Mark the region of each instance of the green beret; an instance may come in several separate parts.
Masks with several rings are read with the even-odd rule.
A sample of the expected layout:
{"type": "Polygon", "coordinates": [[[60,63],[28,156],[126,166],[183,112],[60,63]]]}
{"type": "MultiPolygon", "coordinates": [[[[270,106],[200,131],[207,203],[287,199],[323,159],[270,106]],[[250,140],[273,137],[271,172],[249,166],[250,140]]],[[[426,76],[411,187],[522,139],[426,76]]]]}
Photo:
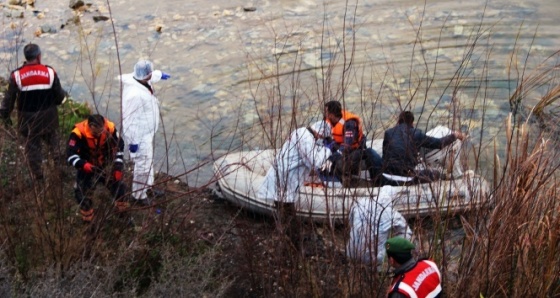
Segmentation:
{"type": "Polygon", "coordinates": [[[415,245],[408,240],[402,237],[395,237],[388,239],[385,245],[387,253],[395,253],[400,254],[405,253],[409,253],[412,251],[411,250],[415,249],[415,245]]]}

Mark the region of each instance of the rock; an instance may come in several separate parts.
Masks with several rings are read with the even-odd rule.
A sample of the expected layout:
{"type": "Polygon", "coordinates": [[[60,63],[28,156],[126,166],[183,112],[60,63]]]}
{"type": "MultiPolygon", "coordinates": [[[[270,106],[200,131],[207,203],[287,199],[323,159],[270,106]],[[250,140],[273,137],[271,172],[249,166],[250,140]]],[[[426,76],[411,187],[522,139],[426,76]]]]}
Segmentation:
{"type": "Polygon", "coordinates": [[[21,0],[9,0],[8,3],[10,5],[21,5],[23,4],[21,0]]]}
{"type": "Polygon", "coordinates": [[[73,9],[77,9],[84,6],[86,4],[81,0],[70,0],[69,3],[69,7],[73,9]]]}
{"type": "Polygon", "coordinates": [[[44,33],[56,33],[57,31],[57,29],[50,25],[42,25],[40,28],[41,32],[44,33]]]}
{"type": "Polygon", "coordinates": [[[108,8],[102,5],[98,5],[100,6],[97,6],[97,10],[99,13],[108,14],[109,12],[108,8]]]}
{"type": "Polygon", "coordinates": [[[8,18],[23,18],[24,16],[24,11],[19,9],[4,9],[4,16],[8,18]]]}
{"type": "Polygon", "coordinates": [[[79,15],[77,14],[73,14],[75,15],[70,16],[67,20],[65,24],[67,25],[69,24],[73,24],[77,25],[80,24],[81,20],[79,15]]]}
{"type": "Polygon", "coordinates": [[[452,103],[453,101],[453,96],[449,94],[443,94],[438,98],[434,98],[431,100],[430,101],[431,104],[436,105],[440,105],[440,106],[444,105],[448,105],[452,103]]]}
{"type": "Polygon", "coordinates": [[[217,91],[210,86],[206,84],[202,83],[192,89],[192,92],[195,92],[200,94],[201,95],[212,95],[217,91]]]}
{"type": "Polygon", "coordinates": [[[256,11],[257,8],[255,7],[245,7],[242,9],[246,12],[252,12],[256,11]]]}
{"type": "Polygon", "coordinates": [[[93,16],[93,18],[94,22],[105,21],[109,20],[109,17],[105,16],[93,16]]]}
{"type": "Polygon", "coordinates": [[[183,20],[184,18],[182,15],[178,14],[174,15],[172,18],[174,21],[183,20]]]}
{"type": "Polygon", "coordinates": [[[453,36],[456,37],[458,37],[463,35],[464,27],[461,25],[455,25],[454,28],[453,36]]]}

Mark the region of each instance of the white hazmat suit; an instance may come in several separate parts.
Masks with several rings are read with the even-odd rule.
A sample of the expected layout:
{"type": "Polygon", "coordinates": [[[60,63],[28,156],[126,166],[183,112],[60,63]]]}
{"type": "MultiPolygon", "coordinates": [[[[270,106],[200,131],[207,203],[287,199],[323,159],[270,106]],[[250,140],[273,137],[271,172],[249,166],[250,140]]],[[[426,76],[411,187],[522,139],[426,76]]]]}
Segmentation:
{"type": "Polygon", "coordinates": [[[132,195],[138,200],[142,200],[147,198],[147,190],[151,188],[154,182],[154,138],[159,125],[159,102],[154,94],[154,90],[152,84],[159,81],[162,76],[162,72],[158,70],[151,71],[151,62],[147,61],[139,61],[135,66],[135,72],[133,73],[122,75],[123,91],[122,105],[123,117],[123,135],[125,140],[128,145],[138,145],[136,152],[130,152],[131,159],[134,163],[134,175],[132,185],[132,195]],[[149,76],[152,75],[146,86],[137,81],[149,76]],[[137,69],[137,65],[144,63],[144,69],[137,69]]]}
{"type": "Polygon", "coordinates": [[[380,268],[386,254],[385,245],[388,238],[398,236],[411,240],[412,236],[412,232],[402,214],[392,208],[392,199],[393,195],[391,186],[384,186],[380,191],[377,198],[358,198],[351,207],[349,217],[350,225],[351,223],[350,238],[347,247],[347,255],[348,257],[362,262],[366,264],[372,264],[376,261],[377,268],[380,268]]]}
{"type": "MultiPolygon", "coordinates": [[[[331,150],[318,144],[313,134],[306,128],[298,128],[290,134],[288,139],[277,153],[273,164],[269,169],[262,184],[257,191],[257,196],[271,200],[287,203],[291,203],[296,201],[299,186],[304,183],[305,179],[309,176],[311,170],[319,168],[331,155],[331,150]]],[[[331,127],[326,121],[320,121],[313,124],[311,128],[324,137],[330,136],[331,132],[331,127]]]]}
{"type": "MultiPolygon", "coordinates": [[[[449,172],[455,177],[460,177],[464,174],[461,167],[460,158],[463,141],[457,139],[450,145],[442,149],[438,149],[432,150],[426,153],[424,157],[424,161],[428,167],[442,168],[449,167],[451,164],[452,167],[449,172]],[[452,164],[448,163],[452,161],[452,164]]],[[[449,135],[453,133],[452,129],[442,126],[437,126],[426,133],[426,135],[437,138],[441,138],[449,135]]]]}

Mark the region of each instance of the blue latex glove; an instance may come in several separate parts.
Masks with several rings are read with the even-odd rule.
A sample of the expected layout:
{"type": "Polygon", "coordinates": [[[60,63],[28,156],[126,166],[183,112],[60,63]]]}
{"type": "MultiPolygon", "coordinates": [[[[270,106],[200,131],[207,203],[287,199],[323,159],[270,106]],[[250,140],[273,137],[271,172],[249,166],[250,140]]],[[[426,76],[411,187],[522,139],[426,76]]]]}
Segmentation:
{"type": "Polygon", "coordinates": [[[330,137],[326,137],[323,139],[323,143],[324,147],[325,147],[332,150],[334,144],[335,144],[334,140],[330,137]]]}
{"type": "Polygon", "coordinates": [[[138,151],[139,147],[139,145],[137,144],[129,144],[129,151],[132,153],[136,153],[138,151]]]}
{"type": "Polygon", "coordinates": [[[162,72],[162,76],[161,78],[162,80],[166,80],[170,78],[171,76],[169,74],[162,72]]]}
{"type": "Polygon", "coordinates": [[[340,149],[340,145],[334,141],[331,137],[326,137],[325,139],[324,137],[323,143],[324,147],[325,147],[331,150],[333,153],[340,149]]]}

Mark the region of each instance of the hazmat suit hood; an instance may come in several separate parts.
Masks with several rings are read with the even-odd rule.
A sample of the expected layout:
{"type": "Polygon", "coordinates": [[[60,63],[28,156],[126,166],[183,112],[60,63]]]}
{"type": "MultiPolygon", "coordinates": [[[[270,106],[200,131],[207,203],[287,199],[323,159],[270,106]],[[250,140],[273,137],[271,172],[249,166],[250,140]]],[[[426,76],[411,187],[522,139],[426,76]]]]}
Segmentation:
{"type": "Polygon", "coordinates": [[[319,146],[324,146],[324,138],[328,138],[332,137],[332,127],[328,122],[328,121],[321,120],[314,123],[309,126],[309,127],[323,137],[316,139],[315,144],[319,146]]]}
{"type": "Polygon", "coordinates": [[[144,80],[150,77],[149,82],[152,83],[156,83],[162,79],[163,73],[159,70],[155,70],[152,62],[148,60],[139,60],[134,66],[134,71],[133,69],[132,77],[137,80],[144,80]]]}
{"type": "Polygon", "coordinates": [[[332,128],[330,124],[326,121],[322,120],[320,121],[318,121],[312,124],[310,127],[320,135],[324,137],[331,137],[332,135],[332,128]]]}

